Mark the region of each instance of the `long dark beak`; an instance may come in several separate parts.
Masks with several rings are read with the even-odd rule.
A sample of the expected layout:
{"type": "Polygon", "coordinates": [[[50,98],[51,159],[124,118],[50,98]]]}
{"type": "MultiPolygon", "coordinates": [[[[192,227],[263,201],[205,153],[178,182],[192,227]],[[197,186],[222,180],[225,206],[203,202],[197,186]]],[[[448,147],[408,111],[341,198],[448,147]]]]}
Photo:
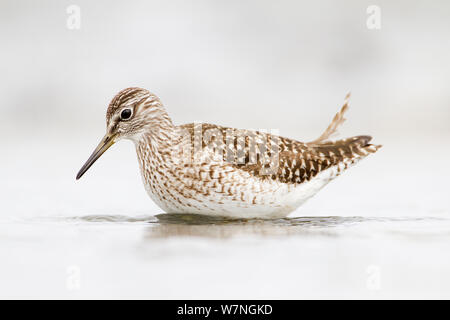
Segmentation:
{"type": "Polygon", "coordinates": [[[96,148],[92,154],[86,162],[82,167],[78,173],[76,177],[77,180],[81,178],[84,174],[94,163],[99,157],[115,143],[115,138],[114,134],[113,136],[106,134],[96,148]]]}

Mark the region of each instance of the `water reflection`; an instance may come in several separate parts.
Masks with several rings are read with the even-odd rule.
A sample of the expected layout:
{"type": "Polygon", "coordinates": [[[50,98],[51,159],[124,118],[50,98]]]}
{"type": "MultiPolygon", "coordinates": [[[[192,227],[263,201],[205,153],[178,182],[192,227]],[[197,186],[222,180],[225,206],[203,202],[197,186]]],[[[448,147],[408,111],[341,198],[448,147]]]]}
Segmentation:
{"type": "Polygon", "coordinates": [[[137,223],[135,222],[147,223],[156,220],[155,216],[145,215],[138,216],[114,215],[87,215],[83,216],[69,217],[72,221],[89,222],[101,222],[124,223],[137,223]]]}
{"type": "Polygon", "coordinates": [[[236,236],[246,236],[250,235],[265,236],[286,236],[308,234],[316,234],[332,236],[336,235],[330,227],[349,225],[362,222],[367,220],[367,218],[359,217],[341,217],[337,216],[323,217],[298,217],[268,220],[256,219],[229,219],[225,218],[196,215],[180,214],[160,214],[155,216],[155,220],[148,222],[151,224],[146,236],[152,238],[182,237],[187,236],[215,238],[228,238],[236,236]]]}
{"type": "MultiPolygon", "coordinates": [[[[267,220],[261,219],[234,219],[188,214],[160,214],[154,215],[131,216],[127,215],[94,215],[60,218],[56,220],[71,221],[77,223],[123,224],[128,224],[145,226],[145,238],[153,239],[158,238],[183,237],[230,238],[236,236],[267,236],[276,237],[310,235],[335,237],[343,234],[343,228],[354,226],[361,226],[371,222],[372,234],[375,229],[373,223],[380,224],[381,230],[393,234],[402,235],[412,233],[415,237],[418,232],[422,234],[431,227],[448,223],[449,219],[441,217],[372,217],[350,216],[331,216],[297,217],[267,220]]],[[[51,217],[50,222],[56,222],[54,217],[51,217]]],[[[47,221],[41,217],[40,222],[47,221]]],[[[359,234],[365,236],[366,232],[359,234]]]]}

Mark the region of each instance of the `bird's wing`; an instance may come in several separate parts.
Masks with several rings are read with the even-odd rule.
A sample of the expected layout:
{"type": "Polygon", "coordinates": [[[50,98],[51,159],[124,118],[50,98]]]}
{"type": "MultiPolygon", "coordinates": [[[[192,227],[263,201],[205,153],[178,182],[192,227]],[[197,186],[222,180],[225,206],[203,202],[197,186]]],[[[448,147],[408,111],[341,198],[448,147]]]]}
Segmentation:
{"type": "Polygon", "coordinates": [[[279,140],[279,148],[278,157],[274,157],[274,162],[261,161],[261,157],[256,164],[247,163],[241,164],[236,164],[237,167],[263,179],[269,178],[284,183],[288,183],[299,184],[310,180],[319,173],[332,167],[336,166],[339,173],[358,160],[368,155],[377,151],[380,146],[369,144],[371,136],[358,136],[336,141],[312,145],[281,137],[267,136],[268,140],[274,141],[279,140]]]}
{"type": "Polygon", "coordinates": [[[246,171],[259,178],[276,180],[280,182],[297,184],[308,181],[322,171],[342,163],[346,164],[376,151],[380,147],[369,144],[371,137],[367,136],[358,136],[333,142],[325,141],[318,144],[304,143],[264,132],[229,128],[210,124],[187,124],[179,127],[187,131],[192,141],[202,141],[202,150],[208,153],[220,152],[221,159],[236,168],[246,171]]]}

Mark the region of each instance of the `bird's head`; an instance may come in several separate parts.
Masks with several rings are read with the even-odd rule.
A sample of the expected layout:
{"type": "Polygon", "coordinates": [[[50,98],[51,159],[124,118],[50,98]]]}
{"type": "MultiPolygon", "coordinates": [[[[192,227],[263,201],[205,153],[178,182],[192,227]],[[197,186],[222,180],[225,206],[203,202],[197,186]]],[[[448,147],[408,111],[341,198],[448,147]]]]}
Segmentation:
{"type": "Polygon", "coordinates": [[[100,156],[116,142],[123,138],[132,140],[136,142],[140,140],[144,133],[153,133],[157,134],[161,129],[167,129],[173,125],[158,97],[146,90],[141,88],[132,87],[120,91],[112,100],[108,107],[106,115],[106,122],[107,126],[105,135],[92,154],[77,174],[77,181],[85,173],[100,156]]]}

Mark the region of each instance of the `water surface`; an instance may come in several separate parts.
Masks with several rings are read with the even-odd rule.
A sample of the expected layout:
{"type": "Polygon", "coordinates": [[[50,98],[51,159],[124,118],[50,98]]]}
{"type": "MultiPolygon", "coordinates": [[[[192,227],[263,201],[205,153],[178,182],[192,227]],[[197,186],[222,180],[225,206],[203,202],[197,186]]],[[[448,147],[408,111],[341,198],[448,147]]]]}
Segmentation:
{"type": "Polygon", "coordinates": [[[106,298],[378,298],[400,297],[449,297],[450,271],[450,220],[444,216],[426,217],[394,217],[331,216],[297,217],[273,220],[231,220],[191,215],[158,214],[133,216],[121,215],[95,215],[9,219],[0,223],[1,284],[0,297],[5,298],[23,297],[106,298]]]}

